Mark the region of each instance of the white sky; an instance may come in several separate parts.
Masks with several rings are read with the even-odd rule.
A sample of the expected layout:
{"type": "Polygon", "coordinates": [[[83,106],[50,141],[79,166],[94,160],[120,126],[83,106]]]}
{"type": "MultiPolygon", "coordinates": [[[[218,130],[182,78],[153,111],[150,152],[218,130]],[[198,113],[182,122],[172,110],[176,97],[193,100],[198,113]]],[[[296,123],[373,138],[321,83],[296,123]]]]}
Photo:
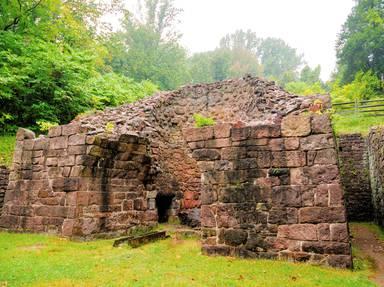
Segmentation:
{"type": "MultiPolygon", "coordinates": [[[[182,43],[190,53],[212,50],[218,46],[221,37],[238,29],[250,29],[257,33],[258,37],[275,37],[282,38],[292,47],[296,48],[299,53],[304,53],[304,58],[312,68],[320,63],[322,70],[321,78],[326,81],[335,67],[335,43],[339,32],[354,4],[354,0],[175,0],[175,6],[183,9],[178,30],[183,34],[182,43]]],[[[134,0],[126,0],[129,7],[134,0]]]]}
{"type": "Polygon", "coordinates": [[[179,28],[183,34],[182,43],[191,52],[197,52],[215,49],[221,37],[238,29],[250,29],[256,32],[259,37],[276,37],[281,38],[304,55],[305,59],[311,67],[321,64],[323,80],[327,80],[335,67],[335,43],[342,26],[354,5],[354,0],[175,0],[176,5],[184,10],[179,28]]]}

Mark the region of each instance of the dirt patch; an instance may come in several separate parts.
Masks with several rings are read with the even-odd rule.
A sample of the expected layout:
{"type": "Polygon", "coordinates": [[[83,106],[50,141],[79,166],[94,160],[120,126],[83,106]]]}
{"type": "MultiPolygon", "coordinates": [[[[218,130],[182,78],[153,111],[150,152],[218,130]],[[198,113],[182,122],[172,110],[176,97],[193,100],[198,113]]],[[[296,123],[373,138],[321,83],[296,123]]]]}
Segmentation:
{"type": "Polygon", "coordinates": [[[352,242],[361,252],[365,258],[373,262],[374,272],[370,278],[379,286],[384,286],[384,243],[378,238],[377,234],[364,225],[354,224],[350,226],[353,236],[352,242]]]}
{"type": "Polygon", "coordinates": [[[34,251],[41,250],[46,246],[43,244],[33,244],[35,245],[22,246],[17,249],[19,249],[25,251],[34,251]]]}

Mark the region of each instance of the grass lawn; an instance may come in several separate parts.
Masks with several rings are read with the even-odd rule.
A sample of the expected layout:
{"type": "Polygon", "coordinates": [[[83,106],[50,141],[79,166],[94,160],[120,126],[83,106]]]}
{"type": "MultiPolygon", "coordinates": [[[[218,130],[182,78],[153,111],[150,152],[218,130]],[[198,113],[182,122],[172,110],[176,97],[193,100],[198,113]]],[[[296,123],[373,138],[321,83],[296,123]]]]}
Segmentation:
{"type": "Polygon", "coordinates": [[[332,117],[332,121],[334,130],[337,135],[343,134],[360,133],[364,135],[368,134],[371,127],[376,126],[384,126],[384,116],[369,116],[361,114],[348,114],[344,115],[334,114],[332,117]]]}
{"type": "Polygon", "coordinates": [[[1,137],[0,135],[0,165],[10,166],[12,162],[13,152],[15,145],[16,140],[15,136],[11,136],[7,135],[6,136],[2,135],[1,137]]]}
{"type": "Polygon", "coordinates": [[[275,261],[259,260],[249,260],[220,257],[209,257],[201,255],[199,241],[195,239],[187,239],[181,240],[169,239],[133,249],[127,247],[113,248],[111,240],[103,240],[83,243],[73,242],[57,237],[44,235],[12,234],[2,232],[0,236],[0,286],[264,286],[349,286],[353,287],[376,286],[367,279],[370,272],[366,270],[356,271],[339,270],[329,268],[275,261]]]}

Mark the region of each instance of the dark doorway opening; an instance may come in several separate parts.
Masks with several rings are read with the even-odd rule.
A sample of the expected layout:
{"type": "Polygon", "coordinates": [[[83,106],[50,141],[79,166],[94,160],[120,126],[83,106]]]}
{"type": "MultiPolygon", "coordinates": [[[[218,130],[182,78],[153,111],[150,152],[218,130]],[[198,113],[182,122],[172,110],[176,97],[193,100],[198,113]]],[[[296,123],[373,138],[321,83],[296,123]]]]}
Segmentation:
{"type": "Polygon", "coordinates": [[[158,221],[159,223],[163,223],[168,222],[169,217],[172,204],[172,199],[173,201],[174,195],[172,194],[157,194],[156,199],[156,205],[158,212],[158,221]]]}

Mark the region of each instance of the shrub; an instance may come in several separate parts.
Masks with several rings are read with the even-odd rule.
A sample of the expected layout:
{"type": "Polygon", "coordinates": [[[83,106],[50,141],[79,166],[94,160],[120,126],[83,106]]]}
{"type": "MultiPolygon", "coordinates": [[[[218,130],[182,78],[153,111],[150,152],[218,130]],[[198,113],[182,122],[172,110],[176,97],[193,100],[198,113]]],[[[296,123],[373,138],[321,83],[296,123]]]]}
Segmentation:
{"type": "Polygon", "coordinates": [[[202,127],[208,126],[212,126],[215,125],[215,120],[213,118],[207,117],[202,116],[204,115],[199,114],[195,114],[193,115],[195,122],[195,126],[199,128],[202,127]]]}

